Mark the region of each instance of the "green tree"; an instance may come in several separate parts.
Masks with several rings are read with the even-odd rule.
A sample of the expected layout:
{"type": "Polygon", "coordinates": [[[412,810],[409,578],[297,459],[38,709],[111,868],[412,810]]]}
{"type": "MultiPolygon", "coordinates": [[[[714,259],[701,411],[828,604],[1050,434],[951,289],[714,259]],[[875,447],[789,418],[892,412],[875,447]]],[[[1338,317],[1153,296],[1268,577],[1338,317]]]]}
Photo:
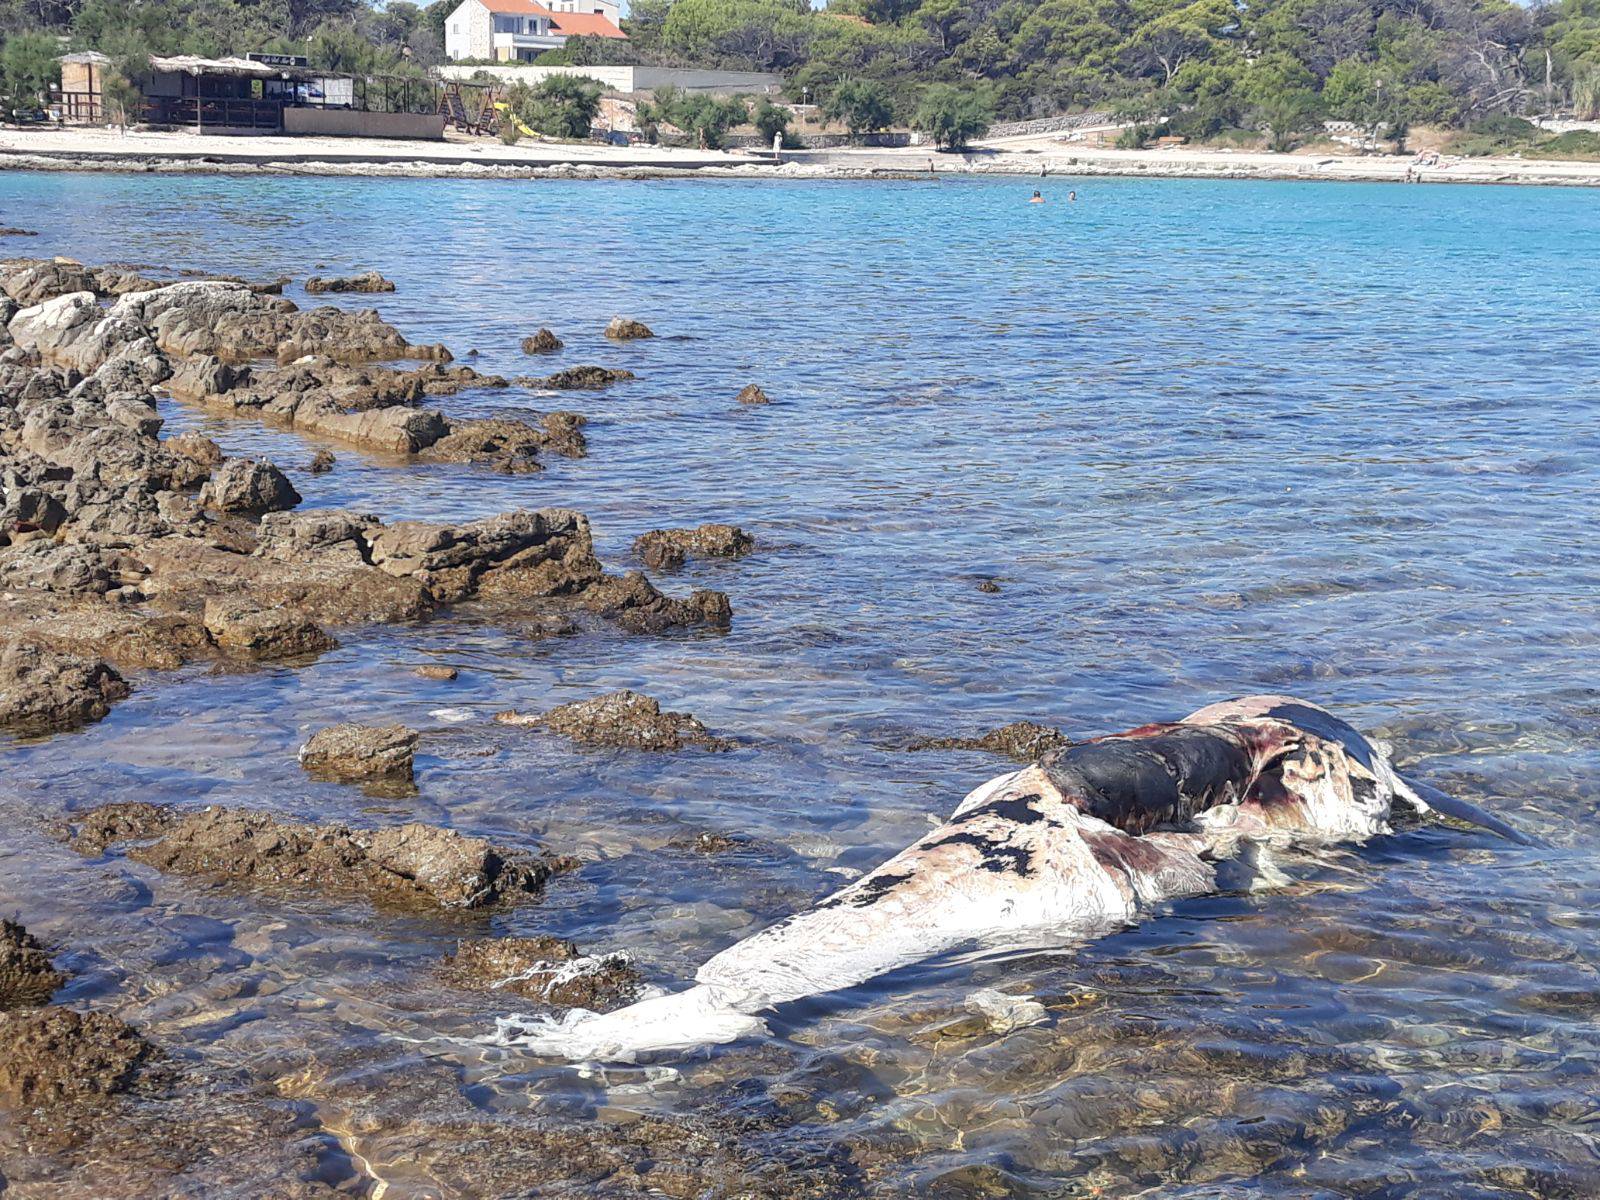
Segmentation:
{"type": "Polygon", "coordinates": [[[56,36],[41,32],[18,33],[7,39],[0,55],[0,75],[3,79],[6,109],[14,116],[39,110],[48,88],[60,80],[59,45],[56,36]]]}
{"type": "Polygon", "coordinates": [[[822,109],[825,118],[845,123],[852,137],[882,129],[892,121],[891,101],[888,92],[882,85],[869,80],[844,80],[833,89],[822,109]]]}
{"type": "Polygon", "coordinates": [[[790,127],[792,116],[791,110],[786,107],[773,104],[769,98],[762,96],[756,103],[749,118],[767,146],[776,138],[781,138],[784,146],[791,142],[790,127]]]}
{"type": "Polygon", "coordinates": [[[992,118],[992,109],[986,98],[972,89],[949,84],[931,84],[924,90],[912,118],[912,127],[933,138],[936,144],[942,149],[959,149],[986,132],[992,118]]]}
{"type": "Polygon", "coordinates": [[[587,138],[598,115],[603,86],[595,80],[583,76],[551,75],[532,86],[518,82],[509,91],[505,100],[509,109],[528,126],[550,136],[571,139],[587,138]]]}

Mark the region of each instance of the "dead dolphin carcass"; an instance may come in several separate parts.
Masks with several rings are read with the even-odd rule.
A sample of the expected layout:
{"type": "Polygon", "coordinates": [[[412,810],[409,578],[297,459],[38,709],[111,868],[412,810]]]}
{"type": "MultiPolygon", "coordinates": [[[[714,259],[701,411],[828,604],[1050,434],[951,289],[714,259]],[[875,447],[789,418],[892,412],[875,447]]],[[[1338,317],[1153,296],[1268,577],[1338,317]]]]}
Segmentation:
{"type": "Polygon", "coordinates": [[[1264,845],[1358,843],[1386,831],[1396,799],[1423,813],[1437,810],[1522,841],[1515,829],[1476,807],[1406,782],[1392,767],[1388,750],[1315,704],[1280,696],[1254,696],[1209,706],[1176,723],[1151,725],[1055,750],[1027,768],[992,779],[967,795],[948,821],[846,888],[711,957],[686,991],[657,996],[605,1015],[574,1009],[561,1017],[504,1017],[491,1041],[576,1060],[632,1061],[637,1055],[727,1042],[765,1029],[759,1013],[790,1001],[856,985],[878,975],[962,947],[1034,945],[1092,937],[1128,924],[1161,902],[1215,891],[1217,864],[1264,845]]]}

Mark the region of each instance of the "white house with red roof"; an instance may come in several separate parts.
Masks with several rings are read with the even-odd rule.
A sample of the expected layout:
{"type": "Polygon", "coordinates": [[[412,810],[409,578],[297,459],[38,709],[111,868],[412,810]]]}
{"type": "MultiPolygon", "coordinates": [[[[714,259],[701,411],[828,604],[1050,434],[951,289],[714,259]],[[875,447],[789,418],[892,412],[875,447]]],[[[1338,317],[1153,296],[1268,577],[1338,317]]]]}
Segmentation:
{"type": "Polygon", "coordinates": [[[446,17],[444,46],[450,60],[530,61],[548,50],[562,47],[570,36],[584,36],[626,39],[620,27],[620,0],[549,0],[543,4],[528,0],[465,0],[446,17]]]}

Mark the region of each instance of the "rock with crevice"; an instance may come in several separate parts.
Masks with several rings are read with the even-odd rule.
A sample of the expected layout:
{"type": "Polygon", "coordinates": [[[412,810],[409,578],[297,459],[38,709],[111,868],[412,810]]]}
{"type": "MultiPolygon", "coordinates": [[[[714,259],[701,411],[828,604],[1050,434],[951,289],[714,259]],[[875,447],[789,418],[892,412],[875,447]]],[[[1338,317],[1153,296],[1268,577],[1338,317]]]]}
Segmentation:
{"type": "Polygon", "coordinates": [[[298,761],[308,772],[321,777],[348,781],[382,779],[410,781],[413,777],[414,754],[421,735],[399,723],[383,726],[372,726],[355,723],[340,723],[317,731],[298,751],[298,761]]]}
{"type": "Polygon", "coordinates": [[[376,902],[413,906],[473,909],[528,900],[541,893],[552,868],[533,855],[502,850],[484,839],[421,823],[371,829],[290,821],[262,811],[214,806],[186,813],[160,806],[115,805],[85,813],[61,832],[73,846],[94,854],[126,841],[129,857],[163,872],[266,887],[360,896],[376,902]],[[114,833],[100,834],[97,825],[110,823],[114,833]]]}
{"type": "Polygon", "coordinates": [[[313,275],[305,280],[304,288],[307,293],[363,293],[368,294],[391,293],[396,290],[395,284],[374,269],[351,276],[345,277],[325,277],[313,275]]]}
{"type": "Polygon", "coordinates": [[[11,636],[0,643],[0,726],[21,733],[51,732],[73,728],[105,717],[113,703],[129,695],[129,687],[117,671],[101,659],[61,652],[23,637],[11,636]]]}
{"type": "Polygon", "coordinates": [[[627,689],[563,705],[536,716],[507,711],[496,715],[502,724],[542,727],[584,745],[657,751],[675,751],[691,747],[714,751],[727,751],[738,746],[733,740],[714,735],[693,714],[663,710],[657,700],[627,689]]]}
{"type": "Polygon", "coordinates": [[[755,538],[737,526],[719,523],[708,523],[694,528],[665,529],[647,532],[634,541],[634,551],[645,565],[654,569],[674,568],[682,565],[689,556],[733,558],[749,554],[755,548],[755,538]]]}
{"type": "Polygon", "coordinates": [[[639,995],[644,983],[628,954],[621,952],[593,955],[584,955],[572,941],[550,936],[464,939],[440,968],[440,975],[449,983],[465,989],[502,991],[555,1007],[576,1007],[594,1011],[606,1011],[634,1001],[639,995]]]}
{"type": "Polygon", "coordinates": [[[613,317],[604,330],[604,336],[613,340],[622,341],[648,339],[656,336],[650,328],[642,322],[631,318],[625,318],[619,315],[613,317]]]}
{"type": "Polygon", "coordinates": [[[1072,739],[1056,728],[1025,720],[1005,725],[978,736],[962,737],[920,737],[909,744],[909,750],[969,750],[993,753],[1022,762],[1034,762],[1048,752],[1072,745],[1072,739]]]}

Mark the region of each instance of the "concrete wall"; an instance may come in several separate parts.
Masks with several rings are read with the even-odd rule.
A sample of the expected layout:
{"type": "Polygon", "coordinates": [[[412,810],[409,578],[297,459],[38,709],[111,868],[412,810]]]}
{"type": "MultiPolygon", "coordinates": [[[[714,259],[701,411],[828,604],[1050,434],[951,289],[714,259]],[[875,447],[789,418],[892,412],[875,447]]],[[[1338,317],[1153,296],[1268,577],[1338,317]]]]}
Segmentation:
{"type": "Polygon", "coordinates": [[[332,109],[305,108],[285,108],[284,113],[285,133],[330,136],[439,140],[443,138],[444,117],[436,114],[385,113],[332,109]]]}
{"type": "Polygon", "coordinates": [[[655,89],[669,85],[688,91],[724,96],[776,92],[783,84],[782,76],[772,73],[723,71],[625,66],[593,66],[583,67],[515,66],[475,67],[446,65],[439,68],[440,75],[447,79],[465,80],[481,69],[506,84],[521,81],[533,85],[550,75],[574,75],[595,79],[609,91],[627,94],[655,89]]]}

